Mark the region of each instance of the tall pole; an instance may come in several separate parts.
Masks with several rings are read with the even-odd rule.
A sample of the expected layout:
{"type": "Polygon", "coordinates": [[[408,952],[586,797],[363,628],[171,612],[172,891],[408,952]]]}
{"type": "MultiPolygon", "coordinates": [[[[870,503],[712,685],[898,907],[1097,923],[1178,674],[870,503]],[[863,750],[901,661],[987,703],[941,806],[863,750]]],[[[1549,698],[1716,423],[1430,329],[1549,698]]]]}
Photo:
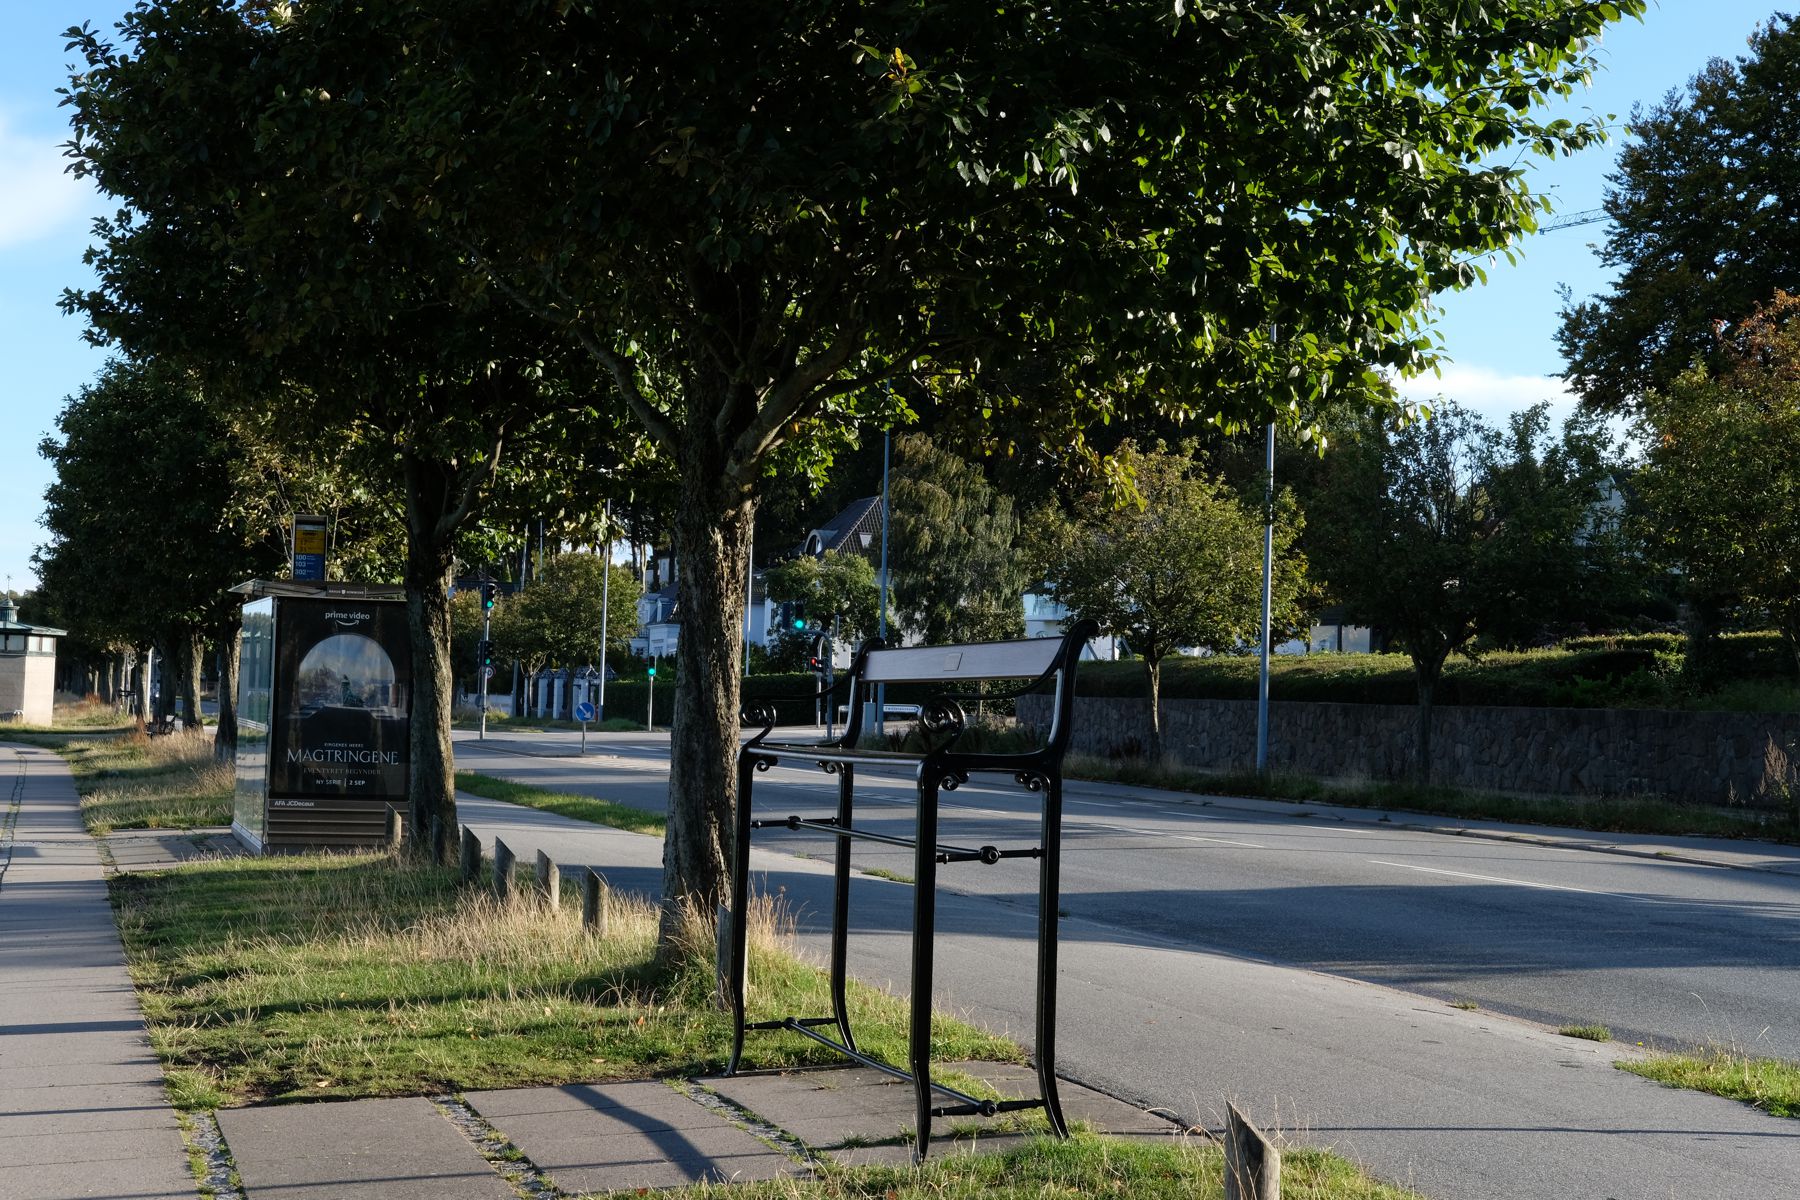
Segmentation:
{"type": "Polygon", "coordinates": [[[1256,770],[1260,773],[1267,771],[1268,747],[1270,648],[1272,628],[1272,568],[1274,513],[1275,424],[1271,421],[1267,426],[1266,459],[1267,470],[1264,507],[1265,523],[1262,588],[1262,609],[1256,755],[1256,770]]]}
{"type": "MultiPolygon", "coordinates": [[[[889,555],[891,520],[890,494],[891,428],[884,431],[882,490],[882,518],[880,584],[880,601],[878,617],[878,637],[885,643],[887,637],[889,592],[889,555]]],[[[885,683],[876,684],[874,731],[878,736],[885,734],[885,683]]]]}
{"type": "Polygon", "coordinates": [[[606,501],[603,520],[605,525],[607,538],[603,555],[603,584],[602,623],[599,652],[600,658],[599,692],[596,707],[596,722],[604,722],[605,685],[606,681],[610,576],[612,561],[613,541],[611,537],[610,514],[610,501],[606,501]]]}
{"type": "Polygon", "coordinates": [[[491,672],[491,609],[488,605],[487,582],[483,581],[480,592],[483,605],[482,662],[479,668],[478,696],[479,716],[478,740],[485,740],[488,716],[489,676],[491,672]]]}

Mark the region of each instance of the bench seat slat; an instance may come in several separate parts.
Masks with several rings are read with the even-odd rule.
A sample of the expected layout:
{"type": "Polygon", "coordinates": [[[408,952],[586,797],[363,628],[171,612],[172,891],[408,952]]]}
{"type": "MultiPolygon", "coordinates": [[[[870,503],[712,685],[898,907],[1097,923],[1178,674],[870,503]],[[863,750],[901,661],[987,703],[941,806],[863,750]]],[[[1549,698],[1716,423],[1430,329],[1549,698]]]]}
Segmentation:
{"type": "Polygon", "coordinates": [[[1034,678],[1048,671],[1063,648],[1063,638],[1039,638],[1003,642],[973,643],[959,646],[913,647],[873,650],[867,655],[858,681],[865,683],[918,682],[1020,678],[1034,678]]]}

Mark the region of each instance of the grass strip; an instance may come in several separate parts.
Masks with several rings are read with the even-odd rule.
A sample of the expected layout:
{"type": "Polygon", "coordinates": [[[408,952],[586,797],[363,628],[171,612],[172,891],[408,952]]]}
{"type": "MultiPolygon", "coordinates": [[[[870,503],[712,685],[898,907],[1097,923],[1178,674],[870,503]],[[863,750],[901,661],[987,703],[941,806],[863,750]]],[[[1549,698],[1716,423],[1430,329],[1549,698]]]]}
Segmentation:
{"type": "MultiPolygon", "coordinates": [[[[1224,1195],[1224,1155],[1216,1146],[1198,1141],[1131,1141],[1079,1132],[1066,1141],[1036,1137],[1006,1152],[975,1154],[946,1151],[920,1168],[822,1165],[816,1178],[741,1184],[708,1184],[662,1192],[667,1200],[987,1200],[1019,1200],[1077,1196],[1128,1197],[1132,1200],[1217,1200],[1224,1195]]],[[[1418,1200],[1417,1193],[1375,1181],[1347,1160],[1320,1150],[1283,1150],[1281,1189],[1286,1200],[1418,1200]]]]}
{"type": "Polygon", "coordinates": [[[595,797],[555,791],[470,771],[457,771],[455,777],[457,788],[475,795],[550,812],[577,820],[660,836],[665,833],[666,821],[664,815],[595,797]]]}
{"type": "Polygon", "coordinates": [[[1066,767],[1067,777],[1213,795],[1254,797],[1297,802],[1404,811],[1463,819],[1558,826],[1604,832],[1762,839],[1800,845],[1800,808],[1764,816],[1700,806],[1681,805],[1654,798],[1571,798],[1510,795],[1398,782],[1325,780],[1291,773],[1212,772],[1179,765],[1071,754],[1066,767]]]}
{"type": "MultiPolygon", "coordinates": [[[[657,910],[641,900],[613,895],[605,939],[587,935],[573,906],[554,911],[523,897],[501,906],[485,891],[460,888],[455,872],[376,856],[314,856],[205,861],[165,873],[117,876],[110,883],[153,1046],[162,1058],[175,1104],[189,1110],[262,1101],[404,1095],[720,1070],[730,1039],[729,1019],[713,1002],[712,933],[697,924],[673,966],[656,962],[657,910]]],[[[767,900],[753,917],[749,1004],[753,1013],[814,1015],[830,1011],[825,976],[791,953],[788,924],[767,900]]],[[[860,1045],[892,1061],[906,1061],[906,1009],[901,1000],[856,984],[849,997],[860,1045]]],[[[942,1017],[935,1023],[934,1056],[1019,1062],[1016,1044],[942,1017]]],[[[835,1062],[832,1053],[797,1035],[769,1033],[751,1040],[748,1066],[774,1068],[835,1062]]]]}
{"type": "Polygon", "coordinates": [[[1800,1118],[1800,1063],[1780,1059],[1756,1058],[1722,1050],[1688,1055],[1663,1055],[1641,1060],[1627,1060],[1614,1064],[1621,1069],[1668,1086],[1700,1091],[1745,1102],[1778,1117],[1800,1118]]]}
{"type": "Polygon", "coordinates": [[[152,738],[135,729],[101,735],[57,733],[19,738],[55,751],[69,763],[81,801],[81,814],[88,832],[102,836],[116,829],[186,829],[229,825],[232,818],[233,765],[214,760],[212,739],[200,733],[179,733],[152,738]]]}

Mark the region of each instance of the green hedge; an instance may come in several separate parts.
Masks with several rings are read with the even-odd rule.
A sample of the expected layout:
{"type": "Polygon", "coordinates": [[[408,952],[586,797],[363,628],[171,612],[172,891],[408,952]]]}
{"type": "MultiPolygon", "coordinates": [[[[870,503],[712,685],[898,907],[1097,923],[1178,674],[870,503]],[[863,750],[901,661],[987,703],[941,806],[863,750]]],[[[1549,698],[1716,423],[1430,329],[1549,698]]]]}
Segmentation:
{"type": "MultiPolygon", "coordinates": [[[[1600,707],[1623,703],[1666,704],[1666,675],[1653,652],[1637,648],[1572,652],[1489,653],[1476,662],[1455,659],[1447,665],[1434,700],[1438,704],[1600,707]]],[[[1402,654],[1365,655],[1336,653],[1276,657],[1272,663],[1271,697],[1281,700],[1353,703],[1414,704],[1418,698],[1411,661],[1402,654]]],[[[1162,673],[1162,695],[1168,699],[1255,699],[1259,665],[1254,657],[1166,658],[1162,673]]],[[[1142,662],[1083,663],[1078,676],[1078,693],[1099,696],[1143,696],[1145,686],[1142,662]]]]}
{"type": "MultiPolygon", "coordinates": [[[[1717,640],[1715,670],[1719,676],[1736,680],[1759,679],[1792,679],[1800,676],[1800,668],[1782,636],[1772,631],[1723,633],[1717,640]]],[[[1666,663],[1678,667],[1686,655],[1687,641],[1683,634],[1670,632],[1569,639],[1562,644],[1563,649],[1574,651],[1609,649],[1646,650],[1663,656],[1666,663]]]]}

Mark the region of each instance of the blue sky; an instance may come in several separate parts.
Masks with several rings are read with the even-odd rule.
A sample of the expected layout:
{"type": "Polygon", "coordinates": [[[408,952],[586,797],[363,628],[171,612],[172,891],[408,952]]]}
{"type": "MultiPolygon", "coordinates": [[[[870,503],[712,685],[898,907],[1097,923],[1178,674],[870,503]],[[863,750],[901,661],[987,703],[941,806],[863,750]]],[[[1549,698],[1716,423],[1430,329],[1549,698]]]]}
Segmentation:
{"type": "MultiPolygon", "coordinates": [[[[52,429],[64,398],[92,379],[104,356],[81,340],[81,324],[54,307],[61,290],[88,279],[81,262],[91,218],[103,209],[101,200],[63,173],[59,145],[66,137],[66,115],[55,94],[71,60],[60,32],[83,21],[107,29],[131,6],[123,0],[0,0],[0,580],[22,588],[34,582],[29,557],[42,537],[39,517],[49,472],[36,447],[52,429]]],[[[1495,418],[1545,398],[1567,405],[1560,382],[1552,377],[1562,366],[1553,341],[1561,282],[1583,295],[1602,290],[1607,282],[1588,246],[1600,240],[1603,225],[1540,235],[1527,243],[1520,266],[1495,263],[1487,286],[1439,299],[1438,327],[1451,360],[1441,377],[1410,381],[1403,390],[1421,400],[1443,393],[1495,418]]],[[[1751,30],[1779,9],[1775,0],[1655,0],[1644,22],[1626,21],[1609,32],[1600,53],[1603,68],[1590,91],[1575,98],[1573,111],[1626,116],[1635,102],[1652,103],[1684,83],[1712,57],[1740,55],[1751,30]]],[[[1564,213],[1598,207],[1618,142],[1570,159],[1531,163],[1533,189],[1553,195],[1564,213]]]]}

